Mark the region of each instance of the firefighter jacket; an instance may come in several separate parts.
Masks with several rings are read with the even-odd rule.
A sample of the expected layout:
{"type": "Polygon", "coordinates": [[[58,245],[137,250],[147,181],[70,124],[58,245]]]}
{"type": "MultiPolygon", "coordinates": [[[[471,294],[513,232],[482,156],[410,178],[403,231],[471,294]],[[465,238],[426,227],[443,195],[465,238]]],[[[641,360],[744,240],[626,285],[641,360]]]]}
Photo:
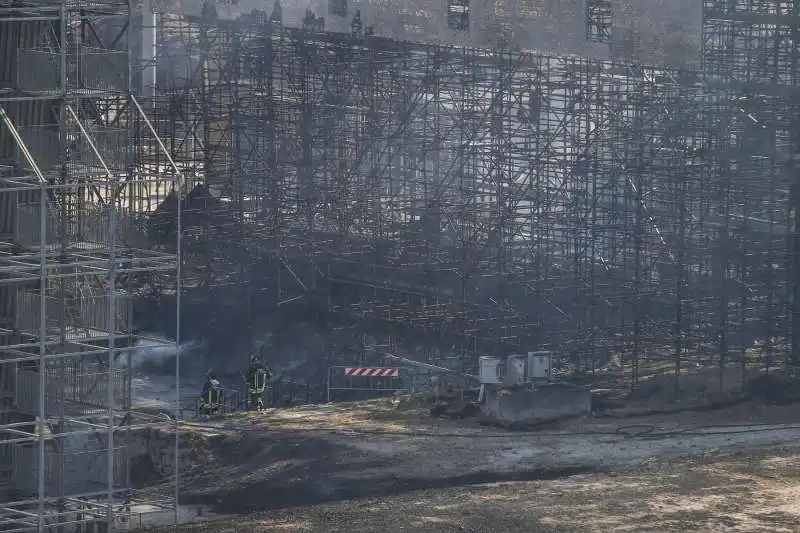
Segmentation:
{"type": "Polygon", "coordinates": [[[245,378],[248,388],[248,394],[262,394],[265,392],[267,380],[271,377],[271,374],[263,363],[253,363],[248,370],[245,378]]]}
{"type": "Polygon", "coordinates": [[[219,403],[221,394],[221,387],[219,381],[215,379],[209,379],[204,385],[201,395],[201,399],[204,404],[211,405],[219,403]]]}

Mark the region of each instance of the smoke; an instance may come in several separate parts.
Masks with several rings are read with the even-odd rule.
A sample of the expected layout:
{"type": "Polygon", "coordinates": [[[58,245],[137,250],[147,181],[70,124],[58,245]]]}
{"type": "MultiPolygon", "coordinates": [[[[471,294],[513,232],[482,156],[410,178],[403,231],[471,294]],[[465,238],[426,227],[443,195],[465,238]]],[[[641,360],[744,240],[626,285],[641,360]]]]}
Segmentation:
{"type": "Polygon", "coordinates": [[[177,353],[181,353],[181,374],[195,373],[202,367],[203,359],[202,355],[204,347],[203,343],[195,341],[183,343],[178,347],[165,338],[161,341],[140,340],[136,342],[133,352],[132,363],[133,371],[142,374],[161,376],[174,375],[176,367],[177,353]]]}

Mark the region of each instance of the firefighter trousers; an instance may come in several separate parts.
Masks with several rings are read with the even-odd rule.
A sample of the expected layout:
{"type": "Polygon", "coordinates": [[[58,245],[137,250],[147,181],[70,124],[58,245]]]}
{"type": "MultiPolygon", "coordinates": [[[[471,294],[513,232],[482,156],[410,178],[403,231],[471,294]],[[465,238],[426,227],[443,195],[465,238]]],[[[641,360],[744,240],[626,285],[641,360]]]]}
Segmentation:
{"type": "Polygon", "coordinates": [[[248,391],[248,408],[252,410],[255,409],[260,410],[264,409],[263,398],[262,400],[263,392],[259,393],[260,392],[248,391]]]}

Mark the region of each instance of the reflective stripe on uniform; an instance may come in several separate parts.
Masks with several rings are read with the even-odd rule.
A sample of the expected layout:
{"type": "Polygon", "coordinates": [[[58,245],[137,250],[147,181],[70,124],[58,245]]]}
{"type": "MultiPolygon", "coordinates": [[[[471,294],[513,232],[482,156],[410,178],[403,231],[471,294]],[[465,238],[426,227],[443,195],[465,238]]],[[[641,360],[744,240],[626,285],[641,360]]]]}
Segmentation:
{"type": "Polygon", "coordinates": [[[261,394],[265,392],[266,386],[266,373],[262,370],[257,370],[251,377],[248,383],[248,392],[251,394],[261,394]]]}

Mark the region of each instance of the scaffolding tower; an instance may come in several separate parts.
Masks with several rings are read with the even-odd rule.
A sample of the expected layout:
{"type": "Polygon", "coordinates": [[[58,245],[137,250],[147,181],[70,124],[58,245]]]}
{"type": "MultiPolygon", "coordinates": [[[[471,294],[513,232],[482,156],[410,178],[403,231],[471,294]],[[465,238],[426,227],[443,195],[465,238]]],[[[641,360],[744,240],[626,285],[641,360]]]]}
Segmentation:
{"type": "Polygon", "coordinates": [[[159,278],[177,279],[176,252],[157,249],[149,244],[145,222],[151,205],[158,204],[180,176],[176,165],[157,167],[152,158],[164,150],[130,85],[137,74],[129,59],[135,14],[126,0],[0,2],[0,391],[3,403],[0,415],[0,531],[79,531],[88,523],[100,524],[108,531],[128,525],[146,502],[148,510],[174,504],[173,494],[160,495],[134,490],[131,481],[131,456],[136,453],[137,430],[172,423],[171,417],[138,409],[131,394],[136,343],[142,339],[133,320],[135,299],[159,278]]]}
{"type": "MultiPolygon", "coordinates": [[[[187,260],[187,276],[201,276],[205,293],[234,292],[255,313],[253,301],[282,317],[320,315],[386,336],[388,345],[411,340],[445,348],[475,366],[475,355],[549,347],[570,358],[579,371],[619,354],[631,382],[637,381],[640,363],[670,364],[678,375],[688,364],[772,365],[791,352],[790,297],[798,277],[790,274],[789,189],[795,178],[788,169],[795,131],[797,2],[786,0],[704,1],[697,35],[671,43],[638,29],[636,2],[560,2],[564,14],[581,4],[582,38],[593,43],[585,57],[524,49],[514,31],[481,48],[460,37],[414,42],[390,38],[341,0],[330,7],[337,29],[345,12],[347,31],[329,32],[318,14],[310,13],[294,28],[283,24],[281,6],[224,20],[209,2],[198,14],[159,18],[159,54],[170,67],[158,75],[159,121],[173,146],[190,146],[199,167],[203,217],[186,216],[187,235],[204,235],[187,245],[199,259],[187,260]],[[698,58],[690,57],[696,39],[698,58]]],[[[493,14],[516,13],[512,5],[494,1],[493,14]]],[[[532,8],[540,19],[550,13],[532,8]]]]}

